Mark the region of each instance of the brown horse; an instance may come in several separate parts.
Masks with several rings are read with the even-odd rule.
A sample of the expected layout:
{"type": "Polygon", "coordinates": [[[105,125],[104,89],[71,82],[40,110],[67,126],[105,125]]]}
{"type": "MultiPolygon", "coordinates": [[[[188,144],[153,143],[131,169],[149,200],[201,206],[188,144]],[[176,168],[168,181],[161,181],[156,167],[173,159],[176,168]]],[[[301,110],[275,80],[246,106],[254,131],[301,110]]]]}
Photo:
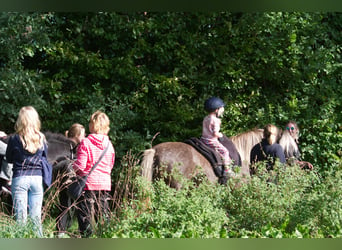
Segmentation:
{"type": "MultiPolygon", "coordinates": [[[[145,150],[143,160],[141,164],[142,168],[142,174],[147,180],[152,181],[152,179],[159,178],[163,175],[162,166],[164,166],[166,171],[169,173],[177,169],[181,175],[189,179],[196,177],[199,174],[200,168],[207,177],[210,182],[216,182],[218,179],[215,174],[212,167],[207,159],[194,148],[190,145],[182,142],[165,142],[155,146],[151,149],[145,150]]],[[[169,185],[177,189],[181,188],[181,183],[175,178],[169,175],[169,185]]]]}
{"type": "MultiPolygon", "coordinates": [[[[144,151],[143,159],[141,164],[142,170],[142,176],[151,181],[156,178],[160,178],[163,174],[163,169],[169,174],[175,171],[179,172],[180,175],[185,177],[188,179],[192,179],[202,172],[210,182],[215,183],[218,179],[214,172],[213,168],[207,159],[195,149],[191,146],[182,142],[165,142],[155,146],[152,148],[144,151]]],[[[250,131],[249,131],[225,140],[223,144],[227,147],[230,153],[237,152],[242,162],[239,176],[244,178],[249,176],[249,157],[251,148],[262,139],[263,130],[255,129],[250,131]]],[[[181,184],[178,179],[173,177],[173,175],[167,175],[169,185],[177,189],[181,188],[181,184]]],[[[233,158],[234,162],[238,161],[233,158]]]]}

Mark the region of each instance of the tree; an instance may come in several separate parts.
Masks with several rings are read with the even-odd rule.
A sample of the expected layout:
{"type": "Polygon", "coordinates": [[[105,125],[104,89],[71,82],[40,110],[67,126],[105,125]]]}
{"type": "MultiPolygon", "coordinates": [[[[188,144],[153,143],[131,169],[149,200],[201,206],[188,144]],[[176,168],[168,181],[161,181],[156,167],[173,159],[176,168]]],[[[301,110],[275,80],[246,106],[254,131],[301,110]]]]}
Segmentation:
{"type": "Polygon", "coordinates": [[[1,13],[0,52],[0,97],[4,100],[1,111],[1,129],[10,132],[21,105],[35,105],[43,120],[43,129],[63,133],[74,121],[86,125],[91,113],[98,109],[105,111],[112,120],[110,135],[121,158],[129,149],[138,152],[146,147],[156,133],[161,132],[153,144],[165,141],[181,141],[193,136],[200,136],[202,120],[205,114],[203,107],[204,100],[213,95],[220,96],[227,103],[225,116],[223,120],[223,131],[230,136],[249,129],[271,123],[281,126],[289,119],[295,120],[300,124],[302,133],[302,150],[305,158],[326,171],[341,159],[341,84],[341,38],[339,34],[342,23],[342,15],[338,13],[269,12],[259,13],[232,13],[224,12],[202,13],[174,12],[144,12],[128,13],[110,12],[88,13],[1,13]]]}

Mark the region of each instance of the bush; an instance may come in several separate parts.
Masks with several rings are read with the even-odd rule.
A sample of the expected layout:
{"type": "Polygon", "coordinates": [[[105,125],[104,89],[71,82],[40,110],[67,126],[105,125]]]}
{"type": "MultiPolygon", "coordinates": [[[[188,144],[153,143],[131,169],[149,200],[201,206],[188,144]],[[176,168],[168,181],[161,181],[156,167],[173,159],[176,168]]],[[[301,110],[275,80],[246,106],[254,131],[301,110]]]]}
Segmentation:
{"type": "Polygon", "coordinates": [[[120,213],[102,232],[100,237],[131,238],[281,238],[308,238],[341,237],[341,179],[341,170],[333,174],[327,173],[327,178],[320,177],[317,172],[302,170],[297,166],[288,166],[276,165],[274,171],[270,173],[263,171],[266,166],[262,163],[258,166],[260,170],[258,175],[253,177],[245,184],[238,183],[238,179],[228,181],[228,186],[214,185],[204,181],[197,185],[193,181],[183,180],[183,188],[178,191],[169,187],[163,180],[156,181],[152,185],[139,177],[134,180],[135,186],[139,192],[120,213]],[[146,197],[150,197],[148,209],[146,207],[146,197]]]}
{"type": "MultiPolygon", "coordinates": [[[[230,188],[229,193],[225,199],[224,204],[228,212],[230,220],[228,231],[238,231],[243,228],[252,231],[259,231],[265,226],[269,224],[275,227],[280,227],[287,217],[296,212],[296,204],[301,201],[306,193],[310,191],[317,180],[316,175],[312,172],[307,172],[302,170],[298,167],[285,167],[280,165],[276,165],[274,171],[269,173],[266,171],[259,171],[258,176],[253,176],[247,184],[243,185],[239,188],[230,188]]],[[[264,163],[259,163],[257,169],[265,169],[266,167],[264,163]]]]}
{"type": "MultiPolygon", "coordinates": [[[[258,164],[258,174],[252,177],[245,183],[240,183],[240,179],[230,179],[227,186],[211,184],[204,179],[200,182],[184,180],[182,189],[178,191],[170,187],[162,180],[148,183],[138,175],[139,167],[136,156],[128,154],[122,159],[123,169],[117,169],[116,185],[114,190],[112,216],[109,223],[100,222],[95,227],[95,234],[91,237],[104,238],[318,238],[329,237],[340,238],[342,234],[341,226],[342,222],[341,198],[342,194],[342,167],[341,163],[335,172],[328,172],[321,177],[317,172],[302,170],[297,166],[288,166],[276,165],[273,172],[267,172],[263,163],[258,164]]],[[[12,217],[3,214],[0,216],[1,238],[32,238],[36,237],[29,223],[26,228],[17,226],[12,217]]],[[[54,205],[55,199],[54,193],[51,189],[45,197],[43,213],[44,233],[45,237],[54,237],[55,225],[54,205]]],[[[77,228],[70,228],[69,237],[78,237],[77,228]]]]}
{"type": "Polygon", "coordinates": [[[161,180],[153,184],[151,195],[151,209],[137,212],[135,208],[141,208],[144,206],[139,201],[133,202],[131,207],[127,209],[122,215],[118,222],[114,222],[110,229],[106,233],[106,237],[141,238],[215,238],[225,237],[225,231],[224,226],[228,221],[225,211],[219,203],[224,190],[220,187],[206,183],[202,183],[197,188],[193,182],[187,181],[181,190],[177,191],[166,185],[164,181],[161,180]]]}
{"type": "Polygon", "coordinates": [[[342,192],[341,188],[342,184],[342,166],[340,163],[340,166],[336,172],[325,173],[326,177],[317,185],[314,188],[311,192],[306,194],[301,201],[297,204],[296,213],[292,214],[289,226],[290,231],[293,226],[298,224],[305,225],[310,228],[314,232],[320,233],[326,237],[341,237],[342,233],[342,192]]]}

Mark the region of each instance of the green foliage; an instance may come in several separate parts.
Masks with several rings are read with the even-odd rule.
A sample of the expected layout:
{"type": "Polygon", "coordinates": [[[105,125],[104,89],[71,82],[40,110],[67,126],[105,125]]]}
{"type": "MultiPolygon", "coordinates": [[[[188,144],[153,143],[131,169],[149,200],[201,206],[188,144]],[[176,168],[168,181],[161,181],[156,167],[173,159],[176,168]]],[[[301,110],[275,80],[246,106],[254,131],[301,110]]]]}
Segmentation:
{"type": "MultiPolygon", "coordinates": [[[[297,166],[282,168],[276,168],[273,173],[260,172],[261,174],[253,177],[247,183],[241,184],[237,179],[229,181],[228,186],[212,185],[205,181],[197,185],[192,181],[184,180],[182,189],[178,191],[167,186],[164,181],[158,181],[150,185],[140,178],[136,179],[142,193],[130,202],[128,207],[103,231],[101,237],[130,238],[314,238],[341,237],[341,197],[340,185],[341,169],[334,174],[328,173],[329,178],[323,179],[315,172],[302,170],[297,166]],[[146,208],[146,197],[150,199],[146,208]]],[[[261,164],[260,168],[266,167],[261,164]]]]}
{"type": "Polygon", "coordinates": [[[231,195],[226,197],[225,205],[229,213],[229,218],[235,222],[230,224],[230,230],[236,231],[242,228],[252,231],[260,231],[263,227],[269,223],[274,227],[279,228],[286,218],[297,212],[295,208],[303,200],[303,196],[311,190],[317,181],[315,173],[311,172],[307,173],[301,170],[297,167],[289,167],[285,168],[280,166],[270,173],[267,171],[264,163],[259,163],[258,169],[265,169],[266,171],[259,171],[257,176],[253,176],[248,184],[244,185],[239,188],[234,188],[230,191],[231,195]]]}
{"type": "Polygon", "coordinates": [[[86,125],[92,112],[98,109],[105,111],[112,120],[110,136],[117,146],[117,155],[120,160],[131,148],[135,153],[145,148],[156,133],[160,132],[154,143],[165,141],[181,141],[201,134],[201,123],[204,115],[203,102],[209,96],[218,95],[227,103],[222,130],[228,135],[234,135],[254,127],[262,127],[267,123],[274,123],[281,126],[289,119],[297,121],[301,127],[303,156],[319,168],[322,173],[336,167],[341,158],[341,87],[340,83],[341,63],[341,37],[337,35],[341,29],[341,13],[268,12],[262,13],[232,13],[224,12],[214,13],[153,12],[119,13],[114,12],[88,13],[1,13],[0,52],[0,95],[3,105],[0,113],[1,129],[11,133],[18,111],[22,105],[34,105],[42,116],[44,130],[63,132],[75,121],[86,125]]]}
{"type": "MultiPolygon", "coordinates": [[[[337,171],[326,173],[324,179],[314,171],[305,171],[296,166],[282,168],[278,166],[271,174],[261,170],[266,166],[259,164],[260,171],[247,182],[242,183],[237,179],[230,179],[227,186],[210,184],[204,179],[200,183],[187,180],[183,180],[183,188],[179,190],[172,189],[162,180],[152,183],[148,183],[137,174],[139,167],[137,160],[133,155],[127,155],[123,161],[126,168],[119,173],[120,177],[116,180],[115,193],[112,200],[113,208],[110,222],[101,221],[95,225],[95,234],[91,237],[98,238],[328,238],[340,238],[342,234],[341,191],[342,171],[341,164],[337,171]]],[[[16,224],[12,218],[1,213],[1,238],[36,238],[31,223],[24,227],[16,224]]],[[[43,221],[44,237],[53,238],[55,233],[55,218],[52,207],[57,201],[54,190],[45,194],[43,221]]],[[[66,237],[79,237],[76,223],[69,231],[66,237]]]]}
{"type": "Polygon", "coordinates": [[[7,215],[1,213],[0,218],[0,238],[39,238],[37,234],[36,235],[35,227],[34,223],[30,220],[29,219],[26,225],[22,225],[15,223],[13,219],[7,215]]]}
{"type": "MultiPolygon", "coordinates": [[[[342,135],[341,35],[342,13],[271,12],[255,13],[231,13],[227,12],[199,13],[175,12],[147,12],[125,13],[112,12],[90,13],[28,13],[2,12],[0,16],[0,95],[2,102],[0,129],[11,134],[20,106],[34,105],[41,116],[43,130],[63,133],[74,122],[83,123],[86,128],[90,115],[97,109],[105,111],[111,120],[110,136],[116,150],[116,167],[125,168],[125,155],[129,152],[137,153],[150,146],[152,138],[160,132],[153,145],[165,141],[182,141],[190,137],[200,135],[202,122],[204,116],[203,101],[211,95],[218,95],[227,103],[221,131],[230,136],[271,122],[281,127],[290,119],[298,122],[301,132],[300,143],[303,159],[311,162],[322,179],[320,184],[298,172],[301,179],[286,178],[291,175],[290,170],[280,171],[279,176],[284,176],[288,182],[284,183],[278,177],[278,185],[267,184],[261,179],[254,179],[247,185],[235,190],[229,189],[230,196],[222,198],[226,207],[212,207],[204,201],[203,216],[211,215],[210,210],[219,212],[217,220],[222,222],[221,212],[228,208],[230,234],[238,237],[253,236],[292,237],[300,233],[303,237],[327,235],[341,235],[340,211],[334,209],[340,200],[336,198],[341,193],[333,189],[332,180],[340,178],[342,135]],[[287,186],[296,188],[285,191],[287,186]],[[250,216],[242,216],[240,210],[250,216]]],[[[145,213],[141,223],[146,222],[150,227],[146,234],[133,232],[136,237],[152,236],[171,237],[182,235],[188,237],[220,237],[225,234],[209,232],[213,228],[221,232],[220,226],[214,223],[205,230],[185,210],[180,218],[189,220],[193,225],[183,224],[173,216],[165,220],[158,218],[158,222],[168,227],[173,223],[183,229],[179,232],[173,228],[162,229],[152,222],[152,215],[145,213]]],[[[176,204],[189,206],[192,213],[196,214],[195,209],[177,194],[159,184],[161,189],[170,195],[167,200],[176,204]]],[[[161,207],[170,214],[173,208],[156,199],[155,209],[161,207]]],[[[133,217],[133,211],[127,210],[127,224],[133,217]]],[[[199,203],[191,193],[190,198],[195,205],[199,203]]],[[[215,203],[208,190],[202,190],[215,203]]],[[[110,231],[108,235],[121,235],[115,231],[110,231]]],[[[114,180],[120,180],[120,176],[115,172],[114,180]]],[[[130,235],[124,229],[122,235],[130,235]]]]}
{"type": "Polygon", "coordinates": [[[224,237],[226,233],[223,226],[228,222],[225,211],[217,203],[220,199],[222,190],[214,187],[214,185],[204,184],[195,189],[194,183],[188,181],[182,190],[178,191],[167,186],[164,181],[159,181],[153,185],[153,189],[151,201],[152,206],[150,210],[143,211],[138,213],[134,208],[142,206],[133,206],[124,211],[119,222],[114,222],[106,234],[106,237],[135,238],[216,238],[224,237]]]}
{"type": "MultiPolygon", "coordinates": [[[[329,237],[333,237],[335,235],[341,235],[342,229],[342,196],[341,185],[342,180],[341,175],[342,173],[340,164],[338,171],[325,174],[328,176],[310,192],[310,196],[298,203],[296,207],[300,208],[296,214],[293,214],[291,219],[298,224],[305,225],[322,234],[329,237]]],[[[288,228],[295,226],[290,221],[288,228]]]]}

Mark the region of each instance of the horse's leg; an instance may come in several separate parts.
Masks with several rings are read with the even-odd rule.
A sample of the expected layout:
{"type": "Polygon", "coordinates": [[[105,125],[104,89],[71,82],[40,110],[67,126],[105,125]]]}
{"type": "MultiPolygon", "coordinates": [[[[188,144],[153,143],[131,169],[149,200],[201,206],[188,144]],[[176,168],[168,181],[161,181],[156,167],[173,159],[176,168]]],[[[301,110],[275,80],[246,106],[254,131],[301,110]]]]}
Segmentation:
{"type": "Polygon", "coordinates": [[[248,177],[246,178],[250,177],[250,173],[249,164],[247,161],[243,161],[242,164],[240,171],[241,178],[242,177],[248,177]]]}
{"type": "Polygon", "coordinates": [[[242,164],[240,171],[240,177],[241,183],[247,183],[250,178],[250,174],[249,163],[248,161],[243,161],[242,164]]]}

